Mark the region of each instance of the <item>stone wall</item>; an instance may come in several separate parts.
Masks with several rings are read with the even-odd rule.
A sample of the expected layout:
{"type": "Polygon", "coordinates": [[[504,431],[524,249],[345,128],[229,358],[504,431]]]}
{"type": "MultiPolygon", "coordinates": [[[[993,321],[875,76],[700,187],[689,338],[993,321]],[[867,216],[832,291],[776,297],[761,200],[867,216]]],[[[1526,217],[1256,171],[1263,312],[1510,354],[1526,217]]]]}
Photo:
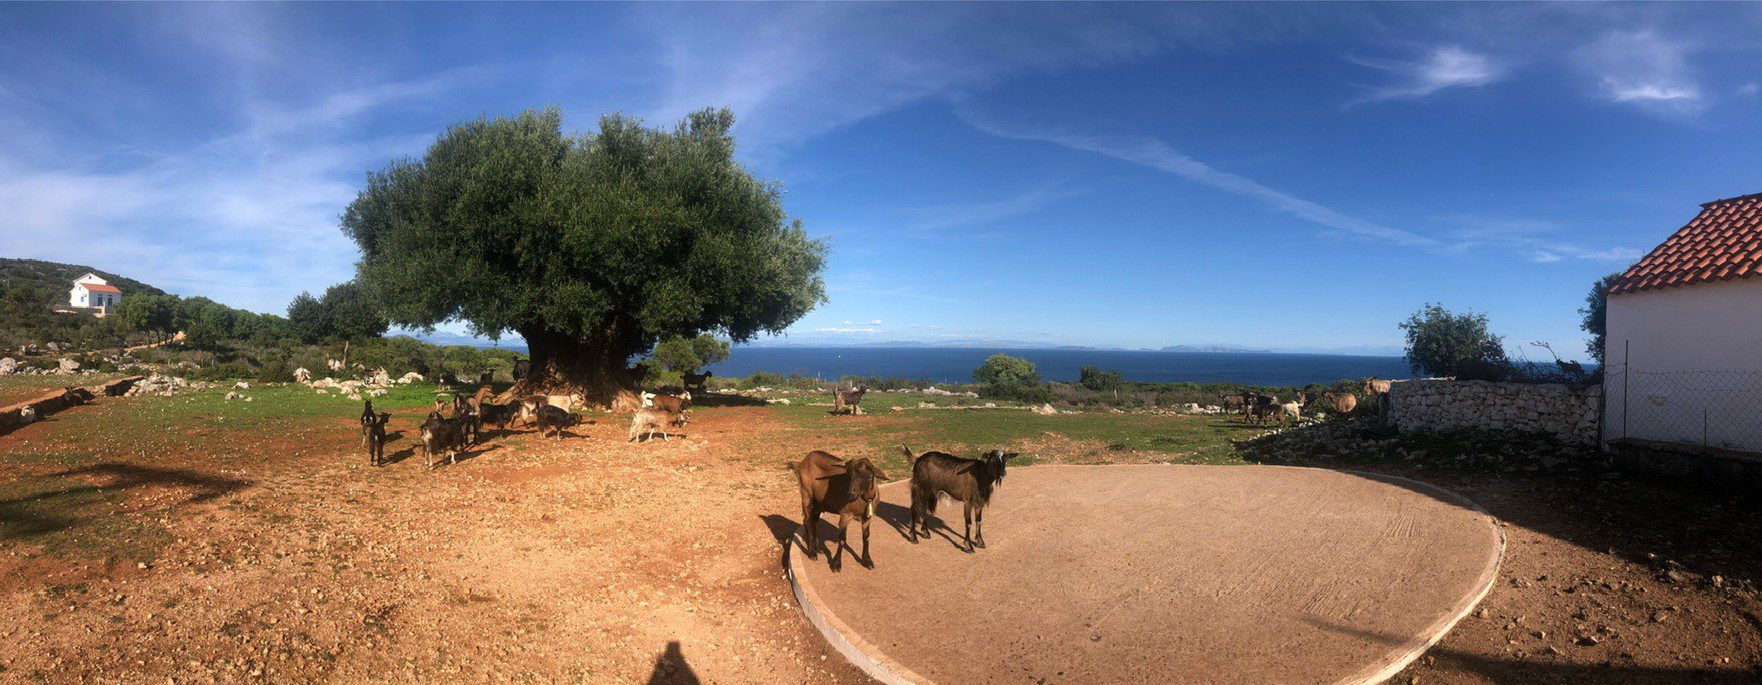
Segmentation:
{"type": "Polygon", "coordinates": [[[1495,383],[1484,381],[1416,380],[1394,384],[1390,390],[1388,422],[1402,432],[1447,432],[1465,430],[1513,431],[1544,434],[1569,444],[1596,445],[1599,439],[1598,414],[1600,410],[1601,386],[1580,388],[1559,384],[1495,383]]]}

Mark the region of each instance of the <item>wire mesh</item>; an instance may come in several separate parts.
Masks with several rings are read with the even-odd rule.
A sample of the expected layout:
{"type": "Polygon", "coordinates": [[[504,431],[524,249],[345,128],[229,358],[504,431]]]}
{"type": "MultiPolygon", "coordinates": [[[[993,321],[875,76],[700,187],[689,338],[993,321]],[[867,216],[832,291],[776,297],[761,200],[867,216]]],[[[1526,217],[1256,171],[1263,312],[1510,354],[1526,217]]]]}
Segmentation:
{"type": "Polygon", "coordinates": [[[1632,438],[1762,453],[1762,370],[1712,370],[1648,371],[1615,364],[1606,370],[1604,434],[1607,439],[1632,438]]]}

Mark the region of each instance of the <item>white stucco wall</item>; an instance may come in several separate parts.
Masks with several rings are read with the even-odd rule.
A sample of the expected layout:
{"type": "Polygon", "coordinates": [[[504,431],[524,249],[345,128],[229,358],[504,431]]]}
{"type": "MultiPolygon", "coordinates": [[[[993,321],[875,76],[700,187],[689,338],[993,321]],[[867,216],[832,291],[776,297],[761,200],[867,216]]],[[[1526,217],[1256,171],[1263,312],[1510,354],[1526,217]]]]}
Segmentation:
{"type": "Polygon", "coordinates": [[[1626,437],[1762,451],[1762,277],[1619,294],[1609,298],[1607,319],[1604,439],[1626,437]]]}

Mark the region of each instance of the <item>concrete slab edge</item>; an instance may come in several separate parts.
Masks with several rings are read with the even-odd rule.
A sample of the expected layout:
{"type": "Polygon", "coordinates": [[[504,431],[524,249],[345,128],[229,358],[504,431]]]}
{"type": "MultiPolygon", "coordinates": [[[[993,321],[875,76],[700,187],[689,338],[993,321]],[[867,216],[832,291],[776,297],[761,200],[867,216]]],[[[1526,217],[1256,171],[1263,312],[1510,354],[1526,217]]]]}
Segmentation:
{"type": "MultiPolygon", "coordinates": [[[[1507,542],[1499,521],[1476,502],[1447,488],[1405,477],[1353,470],[1269,465],[1220,466],[1216,468],[1278,468],[1326,471],[1380,479],[1397,480],[1444,497],[1487,517],[1497,542],[1478,592],[1460,604],[1447,616],[1435,623],[1421,636],[1409,642],[1408,648],[1384,661],[1337,682],[1341,685],[1372,685],[1385,682],[1416,660],[1438,642],[1489,594],[1497,580],[1507,542]]],[[[927,685],[931,682],[891,659],[875,646],[862,639],[827,609],[812,588],[799,582],[801,560],[797,557],[805,535],[805,528],[798,527],[787,548],[785,570],[792,592],[806,617],[832,646],[854,665],[876,680],[891,685],[927,685]]],[[[896,481],[882,487],[898,485],[906,481],[896,481]]]]}
{"type": "Polygon", "coordinates": [[[1391,679],[1443,639],[1456,624],[1469,615],[1490,592],[1497,581],[1507,543],[1506,537],[1498,519],[1477,503],[1461,494],[1434,484],[1400,476],[1342,469],[1338,472],[1373,478],[1402,481],[1415,487],[1447,497],[1460,505],[1486,516],[1496,537],[1496,543],[1478,591],[1459,605],[1448,615],[1436,622],[1420,637],[1409,642],[1408,648],[1383,664],[1373,666],[1357,675],[1339,681],[1341,685],[1367,685],[1383,683],[1391,679]]]}
{"type": "MultiPolygon", "coordinates": [[[[806,617],[830,644],[851,663],[876,680],[889,685],[926,685],[931,682],[889,658],[877,647],[863,639],[827,609],[812,588],[798,581],[802,571],[800,555],[804,551],[805,529],[804,525],[787,541],[785,570],[792,592],[806,617]]],[[[897,481],[882,487],[896,486],[907,481],[897,481]]]]}

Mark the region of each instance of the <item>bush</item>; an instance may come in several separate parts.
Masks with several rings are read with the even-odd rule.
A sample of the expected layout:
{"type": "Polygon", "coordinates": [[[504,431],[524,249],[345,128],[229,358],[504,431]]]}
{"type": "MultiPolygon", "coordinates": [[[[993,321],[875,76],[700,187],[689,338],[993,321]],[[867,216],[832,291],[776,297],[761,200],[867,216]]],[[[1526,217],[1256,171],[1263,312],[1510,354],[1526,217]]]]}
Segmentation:
{"type": "Polygon", "coordinates": [[[1510,375],[1511,365],[1504,352],[1502,338],[1489,332],[1486,314],[1471,311],[1463,314],[1456,314],[1436,304],[1428,304],[1398,326],[1407,334],[1406,358],[1415,373],[1434,376],[1452,376],[1466,380],[1503,380],[1510,375]]]}
{"type": "Polygon", "coordinates": [[[264,364],[258,371],[256,378],[257,382],[270,383],[292,382],[294,378],[293,372],[284,359],[276,358],[264,364]]]}

